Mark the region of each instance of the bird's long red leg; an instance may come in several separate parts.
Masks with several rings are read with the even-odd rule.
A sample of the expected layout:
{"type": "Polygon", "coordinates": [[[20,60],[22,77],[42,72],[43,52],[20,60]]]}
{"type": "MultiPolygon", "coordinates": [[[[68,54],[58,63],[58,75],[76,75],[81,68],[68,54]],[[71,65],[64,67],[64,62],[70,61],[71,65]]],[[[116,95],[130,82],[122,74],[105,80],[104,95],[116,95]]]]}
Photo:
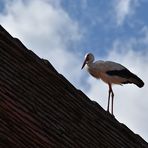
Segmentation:
{"type": "Polygon", "coordinates": [[[111,85],[110,86],[110,87],[112,95],[112,104],[111,113],[113,116],[113,105],[114,99],[114,95],[111,85]]]}
{"type": "Polygon", "coordinates": [[[110,90],[111,86],[112,85],[108,84],[109,86],[108,98],[108,102],[107,111],[109,112],[110,101],[110,97],[111,89],[110,90]]]}

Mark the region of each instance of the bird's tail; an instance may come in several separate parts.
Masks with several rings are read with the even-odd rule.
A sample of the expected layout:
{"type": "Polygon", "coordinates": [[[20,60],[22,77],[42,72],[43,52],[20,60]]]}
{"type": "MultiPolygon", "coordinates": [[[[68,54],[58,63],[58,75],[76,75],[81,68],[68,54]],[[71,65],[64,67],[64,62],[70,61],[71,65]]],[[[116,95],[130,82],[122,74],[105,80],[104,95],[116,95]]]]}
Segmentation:
{"type": "Polygon", "coordinates": [[[144,82],[137,76],[134,74],[133,75],[129,80],[130,82],[135,84],[136,85],[140,88],[144,86],[144,82]]]}

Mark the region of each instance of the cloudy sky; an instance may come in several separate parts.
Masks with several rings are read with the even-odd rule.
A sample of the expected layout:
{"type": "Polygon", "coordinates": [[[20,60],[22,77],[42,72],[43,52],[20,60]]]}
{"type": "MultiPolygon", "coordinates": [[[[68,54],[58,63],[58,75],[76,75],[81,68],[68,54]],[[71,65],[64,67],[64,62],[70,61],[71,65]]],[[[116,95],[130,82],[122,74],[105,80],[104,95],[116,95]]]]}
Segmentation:
{"type": "Polygon", "coordinates": [[[60,73],[64,75],[76,88],[80,89],[92,100],[97,101],[106,111],[108,91],[108,86],[101,81],[99,81],[91,77],[85,70],[81,70],[82,63],[85,55],[88,52],[92,52],[95,56],[96,59],[107,60],[118,62],[125,66],[141,78],[145,82],[145,86],[140,89],[134,85],[114,86],[113,89],[115,94],[114,109],[114,113],[117,119],[128,126],[132,130],[143,137],[147,142],[148,140],[148,82],[148,17],[147,13],[148,1],[146,0],[70,0],[0,0],[0,23],[11,35],[20,39],[24,43],[26,47],[32,50],[42,58],[48,59],[58,71],[60,73]]]}

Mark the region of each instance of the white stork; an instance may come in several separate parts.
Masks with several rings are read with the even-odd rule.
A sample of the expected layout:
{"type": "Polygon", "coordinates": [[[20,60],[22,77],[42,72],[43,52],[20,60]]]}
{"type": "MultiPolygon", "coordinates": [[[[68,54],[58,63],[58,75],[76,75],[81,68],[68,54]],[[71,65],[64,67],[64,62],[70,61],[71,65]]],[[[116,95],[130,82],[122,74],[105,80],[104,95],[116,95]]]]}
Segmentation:
{"type": "Polygon", "coordinates": [[[113,106],[114,94],[112,88],[112,84],[120,84],[120,85],[129,83],[133,83],[139,87],[140,88],[144,86],[144,82],[141,79],[131,72],[126,68],[120,64],[110,61],[103,61],[101,60],[94,62],[94,57],[92,53],[89,53],[85,55],[85,59],[81,69],[85,66],[87,71],[94,77],[98,79],[100,79],[104,81],[104,82],[108,84],[109,88],[108,101],[107,110],[109,113],[110,99],[110,94],[112,98],[111,111],[112,116],[113,114],[113,106]]]}

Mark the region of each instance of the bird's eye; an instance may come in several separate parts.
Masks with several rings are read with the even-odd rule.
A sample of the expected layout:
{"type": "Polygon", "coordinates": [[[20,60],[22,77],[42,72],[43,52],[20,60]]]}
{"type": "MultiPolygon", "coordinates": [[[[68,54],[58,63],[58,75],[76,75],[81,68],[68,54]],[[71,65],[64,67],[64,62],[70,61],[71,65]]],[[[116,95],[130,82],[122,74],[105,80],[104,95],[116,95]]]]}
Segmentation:
{"type": "Polygon", "coordinates": [[[89,54],[86,58],[86,61],[90,60],[89,59],[89,54]]]}

